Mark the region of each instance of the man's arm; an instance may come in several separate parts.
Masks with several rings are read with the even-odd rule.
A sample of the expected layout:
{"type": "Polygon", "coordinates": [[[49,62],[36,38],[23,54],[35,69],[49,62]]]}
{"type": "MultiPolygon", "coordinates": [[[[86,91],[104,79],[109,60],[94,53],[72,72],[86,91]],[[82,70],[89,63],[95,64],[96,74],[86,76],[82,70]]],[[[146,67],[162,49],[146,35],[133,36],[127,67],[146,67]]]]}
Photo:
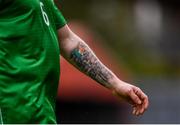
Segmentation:
{"type": "Polygon", "coordinates": [[[69,27],[67,25],[62,28],[58,30],[59,42],[61,50],[62,55],[72,64],[82,72],[84,73],[99,83],[107,88],[109,88],[113,93],[117,95],[122,99],[132,104],[133,108],[133,114],[136,115],[140,115],[144,113],[148,106],[148,98],[139,88],[124,82],[117,78],[117,76],[104,65],[96,56],[93,52],[88,46],[87,44],[71,31],[69,27]]]}

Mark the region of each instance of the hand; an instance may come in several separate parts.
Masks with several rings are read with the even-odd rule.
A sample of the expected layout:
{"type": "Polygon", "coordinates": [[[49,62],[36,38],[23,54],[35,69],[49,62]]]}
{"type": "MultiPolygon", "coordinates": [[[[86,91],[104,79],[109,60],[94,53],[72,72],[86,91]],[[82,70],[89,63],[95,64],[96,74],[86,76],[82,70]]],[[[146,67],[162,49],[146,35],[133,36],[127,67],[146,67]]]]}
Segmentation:
{"type": "Polygon", "coordinates": [[[148,107],[149,103],[147,95],[143,93],[143,91],[139,88],[135,86],[128,84],[129,83],[120,82],[120,83],[115,85],[113,88],[113,94],[118,96],[120,99],[125,101],[131,104],[133,108],[132,114],[138,116],[143,114],[148,107]]]}

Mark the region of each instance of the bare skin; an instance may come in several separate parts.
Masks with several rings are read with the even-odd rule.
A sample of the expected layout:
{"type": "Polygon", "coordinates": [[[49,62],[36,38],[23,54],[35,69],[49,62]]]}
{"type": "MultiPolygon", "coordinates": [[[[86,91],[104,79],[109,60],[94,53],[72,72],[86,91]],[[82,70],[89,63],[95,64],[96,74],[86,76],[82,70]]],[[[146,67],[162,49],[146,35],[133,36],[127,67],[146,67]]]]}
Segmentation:
{"type": "Polygon", "coordinates": [[[132,105],[133,109],[132,113],[137,116],[142,115],[148,107],[149,103],[147,95],[139,88],[135,86],[125,82],[121,80],[99,60],[87,44],[71,31],[67,24],[64,27],[58,30],[59,43],[60,45],[62,55],[73,65],[82,72],[84,73],[105,87],[111,90],[113,94],[118,96],[121,100],[125,101],[132,105]]]}

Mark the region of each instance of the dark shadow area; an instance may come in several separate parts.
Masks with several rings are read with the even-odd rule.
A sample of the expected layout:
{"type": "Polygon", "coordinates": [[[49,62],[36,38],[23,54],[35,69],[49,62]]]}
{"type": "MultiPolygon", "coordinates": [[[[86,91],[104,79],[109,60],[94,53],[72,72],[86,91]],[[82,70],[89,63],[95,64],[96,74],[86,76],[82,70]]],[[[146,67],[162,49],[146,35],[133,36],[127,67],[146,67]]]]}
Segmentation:
{"type": "Polygon", "coordinates": [[[108,104],[92,102],[71,102],[59,101],[58,99],[57,103],[56,112],[57,120],[58,124],[72,124],[70,123],[77,124],[85,123],[88,124],[108,124],[125,123],[125,122],[127,118],[125,114],[123,116],[123,109],[121,110],[119,110],[119,106],[117,106],[113,104],[108,104]]]}

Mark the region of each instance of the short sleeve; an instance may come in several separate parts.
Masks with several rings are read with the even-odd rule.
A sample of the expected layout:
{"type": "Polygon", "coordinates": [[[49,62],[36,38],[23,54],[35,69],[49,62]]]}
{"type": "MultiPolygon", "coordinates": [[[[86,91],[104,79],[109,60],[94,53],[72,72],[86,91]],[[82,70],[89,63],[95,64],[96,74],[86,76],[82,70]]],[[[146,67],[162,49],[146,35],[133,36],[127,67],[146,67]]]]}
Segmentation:
{"type": "Polygon", "coordinates": [[[53,14],[55,22],[56,28],[56,29],[60,29],[61,28],[65,25],[67,24],[67,23],[64,17],[60,11],[56,6],[53,1],[53,14]]]}

